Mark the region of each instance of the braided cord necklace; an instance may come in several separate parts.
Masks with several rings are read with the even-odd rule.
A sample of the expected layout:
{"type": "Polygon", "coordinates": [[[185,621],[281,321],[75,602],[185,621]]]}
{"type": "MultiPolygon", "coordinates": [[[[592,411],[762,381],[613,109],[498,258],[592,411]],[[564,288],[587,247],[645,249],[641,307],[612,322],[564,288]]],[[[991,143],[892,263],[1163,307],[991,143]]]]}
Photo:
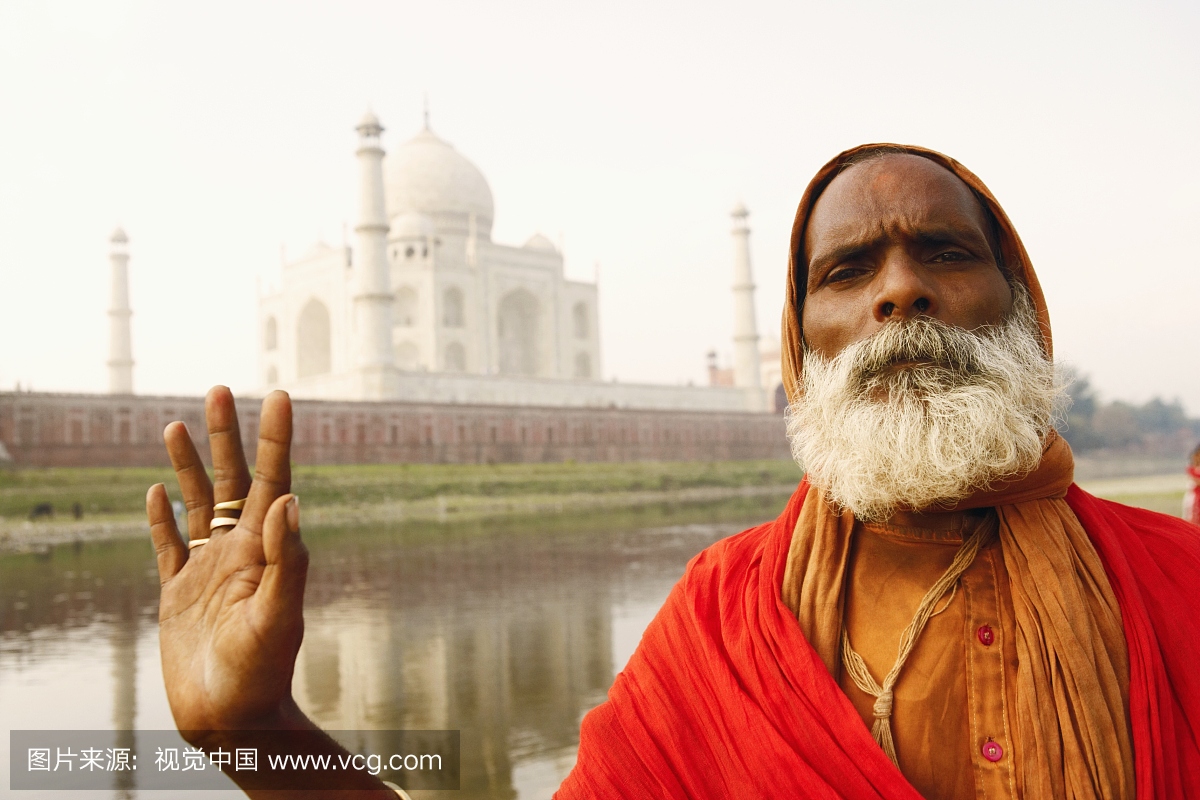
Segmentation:
{"type": "Polygon", "coordinates": [[[950,566],[923,597],[912,620],[901,635],[897,659],[881,684],[875,681],[861,656],[852,648],[843,618],[841,641],[843,666],[857,687],[865,693],[875,698],[873,711],[875,720],[871,730],[872,736],[892,762],[899,766],[890,723],[894,698],[893,690],[901,671],[917,640],[930,618],[948,608],[953,599],[960,578],[974,560],[985,541],[992,532],[992,525],[982,524],[963,542],[950,566]],[[935,611],[936,604],[949,592],[950,597],[940,610],[935,611]]]}

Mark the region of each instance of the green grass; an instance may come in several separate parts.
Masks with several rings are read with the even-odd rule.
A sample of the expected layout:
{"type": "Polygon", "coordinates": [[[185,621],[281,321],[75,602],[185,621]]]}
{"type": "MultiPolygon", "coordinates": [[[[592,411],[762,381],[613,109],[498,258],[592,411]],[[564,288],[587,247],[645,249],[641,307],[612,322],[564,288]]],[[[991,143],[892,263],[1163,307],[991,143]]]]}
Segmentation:
{"type": "Polygon", "coordinates": [[[419,518],[352,524],[348,526],[328,525],[311,526],[305,529],[304,538],[309,544],[335,541],[351,532],[357,542],[368,542],[379,540],[394,541],[397,536],[419,540],[423,538],[442,538],[451,530],[460,535],[483,534],[533,534],[548,532],[594,533],[680,526],[737,523],[739,529],[775,519],[783,509],[788,499],[786,493],[763,496],[727,498],[708,502],[655,502],[634,506],[592,508],[583,513],[574,513],[569,510],[560,513],[514,514],[452,518],[448,523],[419,518]]]}
{"type": "Polygon", "coordinates": [[[383,465],[297,468],[293,484],[306,503],[321,505],[368,505],[387,501],[416,500],[441,496],[510,497],[676,490],[707,487],[734,487],[797,484],[802,474],[791,461],[747,461],[743,462],[670,462],[467,465],[383,465]]]}
{"type": "Polygon", "coordinates": [[[80,503],[85,514],[124,515],[144,512],[146,490],[154,483],[164,482],[179,496],[173,473],[169,468],[43,468],[0,470],[0,517],[17,518],[27,516],[34,505],[52,503],[57,517],[69,517],[73,503],[80,503]]]}
{"type": "Polygon", "coordinates": [[[1183,492],[1162,492],[1160,493],[1114,494],[1105,496],[1105,498],[1122,504],[1158,512],[1178,517],[1182,512],[1183,492]]]}
{"type": "MultiPolygon", "coordinates": [[[[798,483],[801,471],[790,461],[769,460],[734,462],[669,462],[464,465],[418,464],[307,466],[294,468],[293,487],[308,507],[373,505],[387,502],[419,500],[441,496],[495,498],[664,491],[708,487],[781,486],[798,483]]],[[[26,516],[34,505],[51,502],[58,517],[68,516],[73,503],[81,503],[86,515],[131,515],[143,513],[146,488],[155,483],[164,482],[173,498],[181,497],[170,468],[47,468],[41,469],[0,470],[0,517],[19,518],[26,516]]]]}

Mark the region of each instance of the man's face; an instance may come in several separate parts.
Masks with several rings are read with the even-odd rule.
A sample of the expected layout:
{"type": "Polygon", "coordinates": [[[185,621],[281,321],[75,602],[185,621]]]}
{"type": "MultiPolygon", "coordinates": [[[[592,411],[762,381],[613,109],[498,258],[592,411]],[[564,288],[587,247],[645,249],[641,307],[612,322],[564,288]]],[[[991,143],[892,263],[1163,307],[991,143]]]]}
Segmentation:
{"type": "Polygon", "coordinates": [[[888,322],[924,315],[966,330],[1002,323],[1012,307],[1012,292],[993,255],[983,210],[966,185],[951,173],[926,158],[901,153],[856,165],[836,177],[818,199],[806,227],[804,256],[809,264],[807,291],[802,314],[802,328],[807,348],[829,359],[849,345],[871,336],[888,322]]]}

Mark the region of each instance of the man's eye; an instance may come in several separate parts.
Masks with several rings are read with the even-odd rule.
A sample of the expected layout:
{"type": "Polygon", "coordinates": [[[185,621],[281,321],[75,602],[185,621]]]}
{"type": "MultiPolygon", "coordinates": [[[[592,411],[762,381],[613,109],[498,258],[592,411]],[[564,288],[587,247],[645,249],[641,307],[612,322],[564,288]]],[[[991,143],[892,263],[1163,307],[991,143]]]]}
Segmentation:
{"type": "Polygon", "coordinates": [[[935,263],[945,263],[967,260],[967,255],[958,251],[945,251],[934,256],[931,260],[935,263]]]}
{"type": "Polygon", "coordinates": [[[858,276],[862,271],[856,268],[842,268],[834,271],[827,278],[828,282],[832,283],[850,280],[858,276]]]}

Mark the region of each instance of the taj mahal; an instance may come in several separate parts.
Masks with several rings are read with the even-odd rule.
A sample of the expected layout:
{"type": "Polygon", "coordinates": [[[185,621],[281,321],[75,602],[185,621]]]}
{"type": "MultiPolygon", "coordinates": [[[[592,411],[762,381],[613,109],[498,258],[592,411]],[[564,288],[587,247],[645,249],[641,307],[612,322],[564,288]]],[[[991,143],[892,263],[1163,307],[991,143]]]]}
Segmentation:
{"type": "Polygon", "coordinates": [[[596,322],[596,285],[563,279],[563,258],[549,238],[536,234],[520,248],[491,241],[494,205],[491,189],[480,170],[427,127],[385,157],[379,145],[382,127],[370,113],[360,123],[361,209],[356,229],[358,254],[347,248],[318,247],[303,258],[284,265],[281,291],[259,299],[264,385],[283,386],[302,394],[319,394],[395,392],[394,375],[413,372],[588,380],[599,374],[600,356],[596,322]],[[343,385],[357,367],[375,367],[379,375],[354,388],[343,385]]]}
{"type": "MultiPolygon", "coordinates": [[[[780,415],[786,406],[777,344],[764,344],[756,331],[747,210],[740,203],[731,211],[732,364],[719,364],[715,353],[708,353],[708,385],[631,383],[603,379],[598,284],[566,278],[561,247],[535,231],[520,246],[492,241],[495,201],[483,172],[428,126],[384,152],[383,125],[369,112],[357,124],[358,205],[353,239],[340,246],[317,244],[299,258],[284,261],[278,283],[257,293],[256,388],[241,393],[250,397],[283,388],[295,399],[294,455],[303,463],[469,463],[787,458],[791,454],[780,415]]],[[[32,466],[147,466],[164,464],[161,432],[168,422],[181,419],[194,431],[204,430],[203,397],[138,395],[131,323],[131,238],[118,228],[109,240],[108,385],[107,394],[0,392],[0,462],[32,466]]],[[[242,403],[239,411],[245,447],[253,448],[258,426],[256,403],[242,403]]],[[[202,435],[195,441],[202,454],[208,448],[202,435]]]]}
{"type": "MultiPolygon", "coordinates": [[[[733,211],[733,368],[721,370],[711,361],[709,386],[636,384],[602,380],[597,284],[565,278],[563,254],[548,237],[535,232],[519,247],[491,239],[495,207],[492,191],[481,170],[428,126],[385,153],[382,124],[370,111],[357,124],[358,209],[352,242],[337,247],[318,242],[305,255],[284,262],[278,285],[258,293],[258,371],[262,393],[280,387],[299,399],[346,401],[390,401],[458,404],[760,412],[774,410],[778,367],[773,353],[761,352],[755,319],[746,209],[740,205],[733,211]]],[[[110,383],[113,393],[131,393],[133,363],[128,325],[128,238],[119,230],[112,240],[113,302],[110,312],[110,383]]]]}

